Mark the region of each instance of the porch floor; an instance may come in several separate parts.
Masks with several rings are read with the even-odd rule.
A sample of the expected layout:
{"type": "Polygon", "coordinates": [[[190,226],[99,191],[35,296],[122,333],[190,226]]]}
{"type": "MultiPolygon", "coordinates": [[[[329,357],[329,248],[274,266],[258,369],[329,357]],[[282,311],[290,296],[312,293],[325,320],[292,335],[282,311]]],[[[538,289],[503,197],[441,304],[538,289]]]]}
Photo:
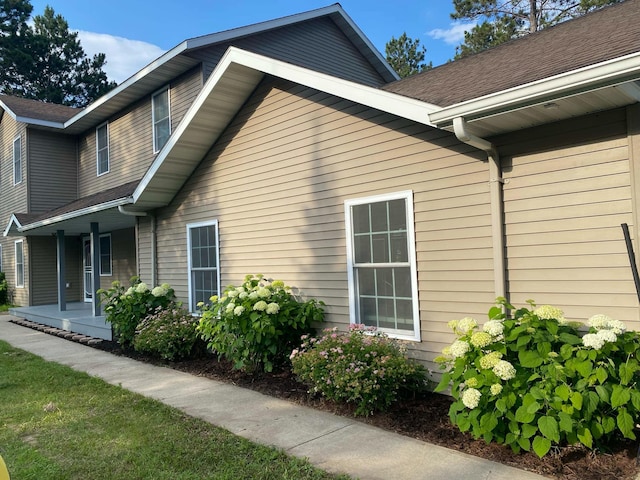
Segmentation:
{"type": "Polygon", "coordinates": [[[105,316],[93,316],[92,303],[76,302],[78,303],[67,303],[66,311],[59,311],[58,304],[26,307],[15,307],[8,310],[12,315],[46,325],[64,330],[107,340],[112,340],[112,334],[111,325],[105,321],[105,316]]]}

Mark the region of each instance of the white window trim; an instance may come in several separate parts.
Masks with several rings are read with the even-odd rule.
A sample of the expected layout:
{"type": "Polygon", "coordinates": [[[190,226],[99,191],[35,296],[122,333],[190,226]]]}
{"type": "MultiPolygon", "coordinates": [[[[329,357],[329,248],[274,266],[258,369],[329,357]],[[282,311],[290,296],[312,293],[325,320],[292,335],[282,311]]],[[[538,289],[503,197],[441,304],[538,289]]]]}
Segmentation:
{"type": "Polygon", "coordinates": [[[15,284],[16,288],[24,288],[25,270],[24,250],[23,239],[14,241],[14,266],[15,270],[14,274],[15,280],[15,284]],[[20,244],[20,248],[22,253],[22,283],[18,283],[18,265],[17,258],[18,244],[20,244]]]}
{"type": "Polygon", "coordinates": [[[346,200],[345,205],[345,217],[347,256],[347,266],[349,297],[349,313],[351,323],[358,323],[357,310],[358,301],[354,273],[353,231],[352,227],[351,206],[401,199],[406,200],[408,254],[410,267],[412,298],[412,307],[414,322],[414,330],[413,335],[401,330],[382,328],[378,329],[393,338],[414,341],[420,341],[421,337],[417,275],[413,195],[411,190],[346,200]]]}
{"type": "Polygon", "coordinates": [[[22,161],[22,150],[21,135],[17,135],[19,136],[15,137],[12,143],[12,154],[13,176],[13,186],[20,184],[23,180],[22,169],[23,168],[22,161]],[[16,171],[16,162],[15,147],[17,141],[20,147],[19,164],[19,172],[16,171]],[[19,173],[19,179],[20,180],[16,181],[16,174],[19,173]]]}
{"type": "Polygon", "coordinates": [[[110,145],[109,130],[109,126],[108,122],[104,122],[104,123],[96,127],[96,172],[98,177],[110,172],[110,145]],[[107,156],[107,168],[105,172],[100,172],[100,157],[99,138],[98,131],[105,126],[106,129],[106,139],[107,145],[102,149],[106,148],[107,156]]]}
{"type": "Polygon", "coordinates": [[[156,132],[155,125],[156,127],[155,110],[155,99],[157,96],[165,91],[167,92],[167,102],[169,126],[169,137],[172,131],[171,112],[171,90],[169,86],[166,86],[153,93],[151,97],[152,125],[152,131],[153,153],[156,154],[163,148],[161,146],[158,150],[156,147],[156,132]]]}
{"type": "Polygon", "coordinates": [[[102,249],[100,244],[100,249],[99,268],[101,277],[106,276],[113,276],[113,246],[110,232],[106,234],[99,235],[99,241],[100,243],[102,238],[109,238],[110,249],[109,252],[109,273],[103,273],[102,268],[102,249]]]}
{"type": "Polygon", "coordinates": [[[3,253],[2,246],[0,243],[0,272],[3,272],[3,253]]]}
{"type": "Polygon", "coordinates": [[[216,234],[216,260],[217,266],[216,273],[218,290],[215,295],[220,296],[221,281],[220,274],[221,269],[220,264],[219,229],[217,220],[213,220],[207,221],[186,224],[187,237],[188,282],[189,308],[190,312],[196,312],[196,305],[193,304],[192,288],[193,290],[191,270],[192,272],[191,249],[191,230],[194,228],[209,226],[215,226],[216,234]]]}

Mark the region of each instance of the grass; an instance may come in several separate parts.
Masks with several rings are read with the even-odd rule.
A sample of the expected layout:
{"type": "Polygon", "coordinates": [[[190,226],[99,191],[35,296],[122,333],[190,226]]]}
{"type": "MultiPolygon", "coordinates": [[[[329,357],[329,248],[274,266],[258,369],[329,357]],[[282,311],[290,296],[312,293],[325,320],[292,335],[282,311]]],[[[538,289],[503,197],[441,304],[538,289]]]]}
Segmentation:
{"type": "Polygon", "coordinates": [[[194,480],[199,479],[290,479],[302,480],[349,479],[345,476],[334,476],[315,468],[303,460],[290,457],[276,449],[255,444],[158,402],[130,392],[56,363],[47,362],[36,356],[0,341],[0,452],[6,463],[12,478],[21,480],[112,479],[194,480]]]}

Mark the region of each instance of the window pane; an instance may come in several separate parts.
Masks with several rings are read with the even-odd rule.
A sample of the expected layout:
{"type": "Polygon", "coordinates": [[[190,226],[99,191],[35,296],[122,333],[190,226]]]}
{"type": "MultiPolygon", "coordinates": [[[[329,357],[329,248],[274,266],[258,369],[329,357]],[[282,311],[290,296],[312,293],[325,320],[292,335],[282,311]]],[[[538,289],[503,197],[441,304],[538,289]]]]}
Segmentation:
{"type": "Polygon", "coordinates": [[[154,126],[155,130],[155,134],[156,146],[155,144],[156,151],[161,149],[167,142],[170,135],[170,125],[168,117],[167,119],[161,121],[154,126]]]}
{"type": "Polygon", "coordinates": [[[398,200],[393,200],[389,202],[389,230],[394,231],[407,229],[406,220],[406,202],[403,198],[398,200]]]}
{"type": "Polygon", "coordinates": [[[401,267],[393,269],[394,271],[395,291],[397,297],[411,298],[412,294],[411,283],[411,277],[410,268],[401,267]]]}
{"type": "Polygon", "coordinates": [[[107,236],[103,237],[100,237],[100,274],[105,275],[111,275],[112,271],[111,240],[111,236],[107,236]]]}
{"type": "Polygon", "coordinates": [[[393,299],[379,298],[378,301],[378,326],[382,328],[396,328],[394,301],[393,299]]]}
{"type": "Polygon", "coordinates": [[[369,268],[360,268],[356,270],[358,282],[358,290],[361,295],[365,295],[374,296],[376,292],[375,287],[375,269],[369,268]]]}
{"type": "Polygon", "coordinates": [[[107,126],[105,125],[103,126],[98,128],[97,131],[97,140],[98,150],[107,146],[107,126]]]}
{"type": "Polygon", "coordinates": [[[156,122],[167,117],[169,115],[168,94],[168,90],[163,91],[154,96],[154,119],[156,122]]]}
{"type": "Polygon", "coordinates": [[[371,204],[371,216],[372,232],[384,232],[388,231],[387,212],[387,202],[379,202],[371,204]]]}
{"type": "Polygon", "coordinates": [[[389,251],[388,236],[385,232],[385,234],[377,234],[372,236],[373,250],[373,263],[389,263],[389,251]]]}
{"type": "Polygon", "coordinates": [[[354,205],[352,208],[352,215],[353,229],[355,234],[362,233],[370,233],[369,210],[369,204],[364,205],[354,205]]]}
{"type": "Polygon", "coordinates": [[[413,317],[412,304],[411,300],[397,300],[396,302],[397,328],[405,330],[413,330],[413,317]]]}
{"type": "Polygon", "coordinates": [[[407,236],[406,232],[398,232],[390,234],[391,248],[391,262],[408,262],[408,249],[407,236]]]}
{"type": "Polygon", "coordinates": [[[360,320],[364,325],[371,326],[377,326],[377,321],[376,302],[375,298],[362,297],[360,300],[360,320]]]}
{"type": "Polygon", "coordinates": [[[370,237],[367,235],[359,235],[354,238],[354,251],[355,263],[371,263],[371,252],[370,237]]]}
{"type": "Polygon", "coordinates": [[[394,294],[393,273],[393,269],[387,268],[379,268],[375,269],[376,273],[376,277],[377,293],[378,296],[393,296],[394,294]]]}

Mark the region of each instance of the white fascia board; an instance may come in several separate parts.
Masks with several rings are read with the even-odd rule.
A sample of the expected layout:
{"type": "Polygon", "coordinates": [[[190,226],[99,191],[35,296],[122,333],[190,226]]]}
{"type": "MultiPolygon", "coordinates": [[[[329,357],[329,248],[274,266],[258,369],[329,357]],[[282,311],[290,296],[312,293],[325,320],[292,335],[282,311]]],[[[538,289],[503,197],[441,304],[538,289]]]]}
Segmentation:
{"type": "Polygon", "coordinates": [[[628,81],[629,77],[635,75],[640,75],[640,52],[632,54],[544,79],[450,106],[429,114],[430,121],[437,125],[450,124],[455,117],[463,117],[469,119],[476,118],[498,111],[504,111],[525,106],[538,104],[555,98],[559,98],[628,81]]]}
{"type": "Polygon", "coordinates": [[[48,121],[26,117],[16,115],[4,102],[0,100],[0,107],[7,113],[17,122],[53,128],[64,129],[64,123],[48,121]]]}
{"type": "Polygon", "coordinates": [[[22,227],[22,226],[15,215],[16,214],[12,214],[9,222],[7,226],[4,231],[3,236],[8,236],[11,229],[12,225],[15,225],[16,228],[19,232],[22,227]]]}
{"type": "Polygon", "coordinates": [[[187,49],[187,42],[183,41],[172,49],[166,52],[161,56],[126,80],[115,88],[97,100],[65,122],[63,127],[66,128],[111,100],[115,96],[121,93],[134,84],[162,66],[166,63],[180,54],[187,49]]]}
{"type": "MultiPolygon", "coordinates": [[[[236,47],[229,47],[221,59],[175,131],[171,136],[141,180],[133,194],[134,204],[136,203],[164,162],[189,126],[191,122],[216,86],[233,64],[240,65],[261,74],[267,74],[287,80],[390,113],[427,125],[433,126],[428,120],[428,113],[439,109],[440,107],[372,87],[366,86],[338,78],[240,49],[236,47]]],[[[244,97],[238,106],[246,100],[244,97]]]]}
{"type": "Polygon", "coordinates": [[[22,226],[18,228],[19,233],[58,223],[95,213],[119,207],[120,205],[124,205],[132,203],[132,199],[129,197],[125,197],[100,204],[73,211],[60,215],[22,226]]]}
{"type": "Polygon", "coordinates": [[[242,50],[235,47],[230,47],[227,52],[229,61],[281,78],[367,106],[400,116],[426,125],[434,126],[429,120],[427,114],[440,110],[438,106],[376,88],[360,84],[270,58],[242,50]]]}

